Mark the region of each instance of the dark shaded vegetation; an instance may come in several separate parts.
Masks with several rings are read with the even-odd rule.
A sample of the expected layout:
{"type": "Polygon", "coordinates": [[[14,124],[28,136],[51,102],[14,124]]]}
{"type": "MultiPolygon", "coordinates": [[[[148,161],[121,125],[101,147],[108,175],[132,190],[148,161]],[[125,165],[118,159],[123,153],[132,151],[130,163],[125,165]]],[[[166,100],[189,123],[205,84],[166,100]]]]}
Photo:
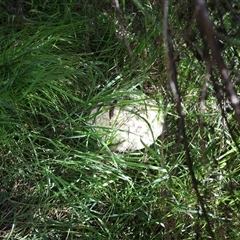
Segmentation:
{"type": "Polygon", "coordinates": [[[239,1],[206,1],[206,6],[201,5],[201,1],[169,1],[166,9],[167,1],[119,1],[119,9],[116,1],[43,1],[6,0],[0,2],[0,27],[2,33],[0,37],[0,177],[1,181],[0,200],[0,235],[2,239],[193,239],[238,239],[240,230],[239,219],[239,119],[240,53],[240,5],[239,1]],[[133,153],[115,154],[96,144],[100,139],[88,123],[89,113],[98,102],[108,101],[121,89],[130,93],[135,89],[141,90],[157,100],[162,100],[166,114],[166,131],[151,148],[133,153]]]}

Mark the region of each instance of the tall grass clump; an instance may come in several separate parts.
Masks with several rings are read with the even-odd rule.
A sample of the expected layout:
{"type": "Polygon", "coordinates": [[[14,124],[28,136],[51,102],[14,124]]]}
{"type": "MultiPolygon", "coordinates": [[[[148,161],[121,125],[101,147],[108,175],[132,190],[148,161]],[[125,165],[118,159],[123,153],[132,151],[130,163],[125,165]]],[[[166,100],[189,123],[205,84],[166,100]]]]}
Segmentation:
{"type": "Polygon", "coordinates": [[[126,52],[124,42],[117,42],[114,29],[115,25],[109,25],[110,19],[99,12],[93,12],[98,14],[99,27],[96,31],[91,19],[74,11],[71,5],[65,7],[53,2],[50,6],[38,6],[30,2],[25,7],[28,11],[22,20],[20,15],[15,20],[10,13],[6,26],[2,27],[6,34],[1,40],[2,51],[1,57],[1,141],[1,237],[5,239],[46,239],[50,238],[59,239],[106,239],[119,238],[123,236],[145,234],[138,231],[138,224],[145,220],[149,222],[148,231],[159,225],[149,217],[148,208],[152,206],[152,190],[145,191],[150,185],[150,181],[141,188],[134,180],[143,181],[148,171],[158,174],[160,168],[154,161],[150,164],[142,163],[143,154],[133,155],[116,155],[99,148],[96,144],[98,137],[87,124],[88,115],[95,104],[110,98],[113,88],[127,90],[140,82],[133,83],[120,80],[132,74],[129,70],[120,75],[116,66],[125,59],[126,52]],[[144,201],[145,209],[141,209],[142,199],[141,194],[144,190],[147,197],[144,201]],[[143,170],[144,174],[136,174],[138,169],[143,170]],[[133,218],[136,223],[132,224],[133,218]]]}
{"type": "MultiPolygon", "coordinates": [[[[0,196],[0,239],[94,239],[98,240],[115,239],[210,239],[206,225],[210,224],[217,239],[239,239],[238,189],[239,161],[238,148],[235,144],[217,105],[212,85],[207,85],[210,93],[204,109],[200,111],[199,98],[204,80],[204,71],[185,46],[181,46],[182,51],[181,60],[178,64],[180,86],[186,118],[186,129],[193,160],[193,167],[201,195],[204,199],[210,222],[206,223],[190,177],[179,129],[179,118],[175,110],[175,105],[167,83],[162,35],[161,14],[151,6],[152,1],[146,1],[145,5],[131,3],[126,1],[119,1],[123,12],[119,14],[108,1],[71,1],[67,3],[59,1],[18,1],[17,5],[9,1],[1,1],[1,29],[4,34],[0,36],[0,179],[1,183],[0,196]],[[130,95],[134,90],[143,91],[162,104],[160,108],[165,111],[166,123],[165,133],[151,146],[137,152],[112,153],[89,122],[91,110],[100,102],[110,102],[118,96],[120,90],[130,95]],[[206,128],[201,128],[201,122],[206,128]]],[[[176,39],[176,45],[181,45],[181,41],[176,39]]],[[[232,115],[231,124],[236,129],[232,115]]]]}

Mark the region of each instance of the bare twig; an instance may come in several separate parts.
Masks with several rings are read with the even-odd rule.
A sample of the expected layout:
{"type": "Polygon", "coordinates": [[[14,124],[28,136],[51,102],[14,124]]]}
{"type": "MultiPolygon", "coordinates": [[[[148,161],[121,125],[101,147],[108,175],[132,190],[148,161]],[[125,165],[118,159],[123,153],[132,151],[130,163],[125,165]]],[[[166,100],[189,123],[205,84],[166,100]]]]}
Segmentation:
{"type": "Polygon", "coordinates": [[[221,115],[229,131],[230,136],[234,143],[236,148],[237,148],[238,152],[240,152],[240,148],[235,135],[234,134],[231,127],[225,112],[224,110],[223,101],[223,97],[220,91],[220,88],[215,80],[213,75],[211,75],[211,79],[213,84],[214,90],[216,94],[217,98],[217,101],[220,107],[221,113],[221,115]]]}
{"type": "Polygon", "coordinates": [[[126,47],[128,51],[128,53],[131,59],[132,63],[132,65],[135,61],[133,53],[128,40],[127,36],[127,32],[124,25],[124,20],[122,12],[120,8],[119,1],[117,0],[113,0],[114,4],[114,6],[116,10],[118,16],[118,20],[121,27],[121,33],[126,47]]]}
{"type": "Polygon", "coordinates": [[[222,82],[225,87],[228,94],[228,97],[230,101],[235,112],[235,116],[239,126],[240,128],[240,102],[237,95],[232,83],[226,66],[221,55],[221,52],[219,46],[218,46],[214,37],[214,32],[212,24],[210,19],[208,13],[205,2],[204,0],[195,0],[195,10],[196,18],[199,24],[202,27],[204,36],[203,37],[206,43],[209,47],[213,58],[216,62],[218,68],[222,78],[222,82]]]}
{"type": "Polygon", "coordinates": [[[203,216],[205,218],[207,230],[211,238],[215,239],[207,212],[204,201],[203,197],[200,193],[198,186],[198,181],[195,176],[193,168],[193,162],[190,153],[189,143],[187,137],[185,126],[185,115],[182,110],[180,93],[178,88],[177,75],[176,66],[174,58],[174,50],[171,39],[171,33],[168,22],[168,0],[164,0],[164,40],[166,56],[166,64],[168,73],[169,83],[173,93],[175,100],[178,114],[180,118],[180,130],[183,138],[183,142],[186,158],[186,160],[194,189],[202,210],[203,216]]]}
{"type": "Polygon", "coordinates": [[[211,66],[209,61],[207,61],[209,59],[206,59],[206,73],[205,80],[202,89],[200,99],[200,110],[201,116],[200,114],[199,119],[200,137],[201,137],[200,141],[201,151],[202,152],[203,164],[207,164],[208,162],[208,158],[206,152],[206,147],[204,137],[205,139],[205,134],[204,119],[202,115],[202,114],[205,110],[205,102],[207,94],[207,82],[208,82],[211,75],[211,66]]]}

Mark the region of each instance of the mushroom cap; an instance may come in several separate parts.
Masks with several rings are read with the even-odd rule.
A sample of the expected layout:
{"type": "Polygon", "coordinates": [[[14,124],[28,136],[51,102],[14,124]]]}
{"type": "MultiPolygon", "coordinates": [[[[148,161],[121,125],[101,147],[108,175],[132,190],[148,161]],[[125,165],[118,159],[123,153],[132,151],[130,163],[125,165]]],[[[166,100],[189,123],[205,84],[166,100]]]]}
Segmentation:
{"type": "Polygon", "coordinates": [[[117,152],[126,152],[138,150],[145,148],[145,146],[149,146],[163,133],[164,119],[163,112],[159,104],[154,100],[143,94],[132,94],[127,97],[127,101],[124,97],[116,103],[108,105],[102,103],[93,109],[90,115],[92,116],[91,124],[104,142],[105,142],[112,151],[117,152]]]}

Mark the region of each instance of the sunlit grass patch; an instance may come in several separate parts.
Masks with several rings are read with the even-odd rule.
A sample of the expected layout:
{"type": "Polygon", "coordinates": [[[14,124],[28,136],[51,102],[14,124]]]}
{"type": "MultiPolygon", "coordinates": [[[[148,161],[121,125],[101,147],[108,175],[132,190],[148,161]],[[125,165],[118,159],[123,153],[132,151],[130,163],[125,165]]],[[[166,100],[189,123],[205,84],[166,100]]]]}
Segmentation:
{"type": "MultiPolygon", "coordinates": [[[[159,37],[160,26],[151,27],[147,33],[138,38],[137,29],[128,40],[134,54],[137,58],[134,65],[128,54],[124,40],[115,30],[120,28],[116,15],[111,8],[99,11],[96,5],[79,6],[81,2],[61,3],[55,1],[48,3],[37,3],[31,0],[25,8],[29,10],[20,25],[13,16],[9,16],[7,24],[2,27],[6,35],[0,37],[2,51],[0,55],[0,175],[1,182],[0,199],[0,236],[4,239],[170,239],[183,239],[208,238],[205,219],[194,191],[187,164],[181,135],[179,118],[175,110],[175,104],[166,84],[162,46],[156,49],[152,41],[155,36],[159,37]],[[155,139],[154,143],[131,152],[114,152],[91,123],[91,112],[102,103],[107,105],[116,99],[122,99],[122,95],[131,95],[134,91],[156,101],[156,107],[163,111],[166,124],[162,136],[155,139]]],[[[210,221],[217,237],[231,235],[233,239],[237,239],[239,194],[239,160],[237,148],[222,117],[211,86],[208,86],[209,96],[203,111],[200,107],[199,100],[202,86],[205,80],[204,74],[191,58],[183,54],[182,58],[183,64],[179,64],[179,79],[186,122],[186,134],[189,140],[190,152],[193,162],[193,168],[201,195],[204,199],[210,221]],[[204,124],[204,132],[199,127],[200,119],[204,124]]],[[[140,105],[140,101],[126,98],[118,103],[118,107],[131,104],[140,105]]],[[[127,31],[132,31],[130,19],[127,31]]],[[[130,14],[128,18],[138,18],[130,14]]],[[[231,124],[235,127],[232,115],[231,124]]]]}

